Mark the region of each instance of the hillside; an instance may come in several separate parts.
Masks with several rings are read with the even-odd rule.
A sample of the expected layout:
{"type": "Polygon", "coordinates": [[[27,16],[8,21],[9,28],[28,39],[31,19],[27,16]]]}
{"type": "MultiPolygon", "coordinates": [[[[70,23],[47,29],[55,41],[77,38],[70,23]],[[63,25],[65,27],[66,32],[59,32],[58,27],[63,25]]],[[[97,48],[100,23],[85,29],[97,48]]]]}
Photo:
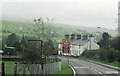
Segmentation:
{"type": "MultiPolygon", "coordinates": [[[[7,36],[11,34],[11,33],[15,33],[19,36],[22,36],[24,34],[26,36],[34,36],[35,34],[36,33],[32,30],[34,30],[34,26],[35,26],[33,23],[29,22],[25,22],[13,21],[3,20],[2,23],[2,36],[7,36]]],[[[48,30],[52,30],[50,31],[52,32],[56,35],[55,38],[62,38],[63,37],[65,33],[74,33],[79,31],[71,28],[63,27],[62,27],[50,25],[50,27],[48,27],[48,30]]]]}
{"type": "Polygon", "coordinates": [[[95,27],[88,27],[84,26],[86,27],[82,26],[78,26],[74,25],[66,24],[55,23],[54,26],[57,26],[65,28],[71,28],[77,30],[81,30],[83,32],[87,32],[91,33],[98,32],[107,32],[113,36],[117,36],[118,35],[118,31],[117,31],[113,29],[101,28],[97,28],[97,26],[95,27]]]}
{"type": "MultiPolygon", "coordinates": [[[[83,33],[81,34],[86,33],[90,33],[96,35],[96,39],[100,40],[101,39],[101,35],[102,33],[100,32],[107,32],[113,36],[117,36],[117,31],[109,29],[98,28],[92,27],[84,27],[71,25],[65,24],[60,24],[56,23],[49,26],[51,27],[48,27],[48,30],[52,30],[51,31],[54,35],[53,34],[53,39],[57,40],[61,40],[67,32],[69,34],[74,33],[78,33],[80,34],[83,33]]],[[[15,33],[19,36],[21,37],[22,35],[29,36],[35,36],[35,32],[33,30],[35,25],[31,22],[25,22],[13,21],[3,20],[2,23],[2,36],[7,36],[11,34],[11,33],[15,33]]]]}

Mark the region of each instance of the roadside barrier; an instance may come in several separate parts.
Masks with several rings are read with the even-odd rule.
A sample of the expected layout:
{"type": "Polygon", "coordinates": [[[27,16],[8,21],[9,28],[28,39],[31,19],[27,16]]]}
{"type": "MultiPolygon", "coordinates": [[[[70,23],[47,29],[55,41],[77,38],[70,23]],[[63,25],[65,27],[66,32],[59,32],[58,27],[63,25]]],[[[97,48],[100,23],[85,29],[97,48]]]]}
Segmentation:
{"type": "Polygon", "coordinates": [[[22,64],[18,63],[12,64],[9,65],[9,68],[5,68],[5,63],[3,62],[2,61],[1,68],[2,66],[1,71],[1,75],[4,76],[7,74],[14,74],[14,76],[17,76],[19,74],[23,75],[21,74],[25,75],[26,74],[53,74],[61,70],[61,66],[62,64],[60,60],[59,62],[49,63],[43,64],[43,68],[42,70],[41,64],[22,64]]]}

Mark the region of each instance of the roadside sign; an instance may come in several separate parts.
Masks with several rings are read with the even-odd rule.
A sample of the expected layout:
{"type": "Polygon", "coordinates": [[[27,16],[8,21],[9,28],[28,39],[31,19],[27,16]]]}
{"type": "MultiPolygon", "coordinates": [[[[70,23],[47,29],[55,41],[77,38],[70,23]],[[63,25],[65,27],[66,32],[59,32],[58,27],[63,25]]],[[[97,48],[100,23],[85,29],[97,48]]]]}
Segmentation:
{"type": "Polygon", "coordinates": [[[45,56],[46,55],[42,54],[42,58],[45,58],[45,56]]]}
{"type": "Polygon", "coordinates": [[[70,53],[70,39],[66,38],[65,38],[63,39],[62,40],[62,52],[65,53],[70,53]]]}
{"type": "Polygon", "coordinates": [[[67,44],[70,45],[70,39],[68,38],[63,38],[62,41],[62,45],[69,43],[67,44]]]}

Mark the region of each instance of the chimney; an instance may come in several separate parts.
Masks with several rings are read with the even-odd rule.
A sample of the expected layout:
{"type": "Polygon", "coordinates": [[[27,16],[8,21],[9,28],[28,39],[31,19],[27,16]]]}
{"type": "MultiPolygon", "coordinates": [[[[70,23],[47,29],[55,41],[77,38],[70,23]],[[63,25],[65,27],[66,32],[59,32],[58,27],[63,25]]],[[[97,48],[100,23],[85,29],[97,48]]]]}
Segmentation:
{"type": "Polygon", "coordinates": [[[87,40],[88,39],[88,35],[83,35],[83,40],[87,40]]]}
{"type": "Polygon", "coordinates": [[[80,39],[81,39],[81,35],[77,35],[77,40],[80,39]]]}
{"type": "Polygon", "coordinates": [[[65,34],[65,38],[69,38],[69,34],[65,34]]]}
{"type": "Polygon", "coordinates": [[[71,34],[71,39],[75,39],[75,34],[71,34]]]}
{"type": "Polygon", "coordinates": [[[90,40],[93,41],[94,41],[94,36],[91,34],[89,37],[90,40]]]}

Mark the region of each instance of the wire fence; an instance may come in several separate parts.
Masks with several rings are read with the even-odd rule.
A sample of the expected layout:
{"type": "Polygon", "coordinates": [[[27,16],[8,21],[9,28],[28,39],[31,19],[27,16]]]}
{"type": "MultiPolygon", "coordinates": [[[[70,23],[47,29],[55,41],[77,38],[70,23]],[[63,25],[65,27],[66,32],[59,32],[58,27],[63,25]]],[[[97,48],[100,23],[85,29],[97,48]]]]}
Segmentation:
{"type": "Polygon", "coordinates": [[[2,73],[7,74],[53,74],[61,70],[61,61],[58,62],[52,63],[43,64],[43,67],[41,66],[42,64],[23,64],[17,63],[6,65],[6,63],[4,63],[5,65],[3,68],[6,70],[2,70],[2,73]],[[6,68],[7,67],[9,68],[6,68]]]}

